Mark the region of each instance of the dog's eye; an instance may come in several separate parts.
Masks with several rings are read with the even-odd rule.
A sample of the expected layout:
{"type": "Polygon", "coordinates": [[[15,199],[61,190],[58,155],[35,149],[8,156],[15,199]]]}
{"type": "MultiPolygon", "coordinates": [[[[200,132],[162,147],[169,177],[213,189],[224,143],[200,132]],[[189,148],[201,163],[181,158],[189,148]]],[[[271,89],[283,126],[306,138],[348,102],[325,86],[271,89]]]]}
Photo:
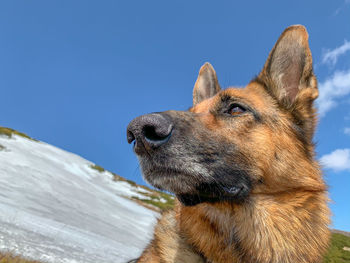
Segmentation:
{"type": "Polygon", "coordinates": [[[246,110],[246,109],[241,106],[237,104],[232,104],[234,105],[231,105],[229,112],[229,114],[234,115],[239,115],[247,111],[246,110]]]}

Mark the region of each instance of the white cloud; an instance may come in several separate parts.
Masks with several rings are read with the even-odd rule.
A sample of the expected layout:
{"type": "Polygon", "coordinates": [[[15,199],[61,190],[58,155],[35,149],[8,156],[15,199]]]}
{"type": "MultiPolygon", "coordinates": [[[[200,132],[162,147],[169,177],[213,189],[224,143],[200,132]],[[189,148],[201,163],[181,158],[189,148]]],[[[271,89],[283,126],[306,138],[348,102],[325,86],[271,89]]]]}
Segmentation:
{"type": "Polygon", "coordinates": [[[338,149],[330,153],[325,155],[320,158],[320,161],[323,166],[328,169],[331,169],[335,171],[339,171],[348,170],[350,171],[350,149],[338,149]]]}
{"type": "Polygon", "coordinates": [[[333,76],[321,83],[319,83],[319,97],[317,101],[320,117],[324,116],[329,110],[337,106],[337,102],[336,99],[342,98],[350,93],[350,70],[346,71],[339,71],[335,72],[333,76]]]}
{"type": "Polygon", "coordinates": [[[336,64],[339,57],[349,51],[350,51],[350,42],[349,42],[346,40],[345,40],[343,45],[332,50],[326,50],[322,58],[322,63],[325,63],[330,64],[334,66],[336,64]]]}
{"type": "Polygon", "coordinates": [[[344,133],[348,135],[350,135],[350,127],[346,127],[345,129],[344,127],[344,133]]]}

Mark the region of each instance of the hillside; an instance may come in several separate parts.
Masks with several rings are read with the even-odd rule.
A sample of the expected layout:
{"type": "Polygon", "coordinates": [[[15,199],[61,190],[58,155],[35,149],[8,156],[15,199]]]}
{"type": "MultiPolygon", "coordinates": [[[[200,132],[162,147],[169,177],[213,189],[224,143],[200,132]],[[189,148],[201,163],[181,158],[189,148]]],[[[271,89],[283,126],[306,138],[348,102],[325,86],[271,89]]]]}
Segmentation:
{"type": "Polygon", "coordinates": [[[154,224],[158,215],[159,208],[164,208],[173,202],[172,197],[135,184],[105,170],[97,165],[78,156],[45,143],[34,140],[24,134],[5,128],[0,128],[0,249],[2,253],[9,251],[14,254],[46,262],[87,262],[124,262],[138,255],[151,237],[154,224]]]}
{"type": "Polygon", "coordinates": [[[332,235],[330,247],[329,246],[328,252],[325,256],[324,262],[322,263],[350,263],[350,233],[348,232],[341,231],[337,230],[332,230],[332,235]]]}

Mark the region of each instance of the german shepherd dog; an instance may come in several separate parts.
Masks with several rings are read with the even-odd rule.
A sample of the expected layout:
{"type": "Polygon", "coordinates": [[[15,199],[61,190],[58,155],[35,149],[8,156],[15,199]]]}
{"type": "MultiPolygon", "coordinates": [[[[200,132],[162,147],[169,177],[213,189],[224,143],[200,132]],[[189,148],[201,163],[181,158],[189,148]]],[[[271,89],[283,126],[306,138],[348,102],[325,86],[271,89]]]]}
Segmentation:
{"type": "Polygon", "coordinates": [[[221,91],[214,68],[208,62],[201,67],[193,92],[193,106],[187,111],[169,111],[144,115],[134,119],[127,128],[128,143],[134,142],[134,150],[138,157],[145,180],[155,187],[174,193],[177,201],[174,209],[164,213],[156,225],[153,239],[136,262],[141,263],[280,263],[320,263],[329,241],[329,216],[327,188],[323,180],[319,164],[315,159],[314,145],[312,141],[317,119],[313,103],[318,96],[317,81],[313,72],[311,52],[308,43],[308,34],[304,26],[297,25],[286,28],[270,53],[262,70],[245,88],[229,88],[221,91]]]}

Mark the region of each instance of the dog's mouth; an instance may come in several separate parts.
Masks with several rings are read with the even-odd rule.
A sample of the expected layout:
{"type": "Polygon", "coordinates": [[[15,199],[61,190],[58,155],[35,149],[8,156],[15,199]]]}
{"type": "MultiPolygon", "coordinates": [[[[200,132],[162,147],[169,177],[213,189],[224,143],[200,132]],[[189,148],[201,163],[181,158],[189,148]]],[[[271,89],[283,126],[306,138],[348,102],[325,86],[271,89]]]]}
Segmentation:
{"type": "Polygon", "coordinates": [[[156,163],[148,158],[140,158],[140,162],[145,180],[155,187],[161,190],[165,190],[174,193],[181,202],[182,203],[187,206],[192,206],[199,203],[208,202],[212,203],[226,201],[232,201],[238,203],[244,201],[249,194],[251,189],[251,184],[250,180],[247,180],[242,171],[231,171],[232,173],[228,176],[218,176],[218,174],[212,173],[204,168],[191,169],[187,169],[182,165],[176,165],[176,161],[169,160],[168,165],[160,165],[156,163]]]}
{"type": "Polygon", "coordinates": [[[199,188],[197,193],[181,194],[177,195],[177,197],[183,204],[187,206],[191,206],[195,205],[199,203],[207,202],[212,203],[226,201],[232,201],[236,203],[240,203],[246,200],[246,198],[250,192],[248,187],[244,185],[227,187],[219,185],[215,183],[213,184],[201,184],[199,188]]]}

